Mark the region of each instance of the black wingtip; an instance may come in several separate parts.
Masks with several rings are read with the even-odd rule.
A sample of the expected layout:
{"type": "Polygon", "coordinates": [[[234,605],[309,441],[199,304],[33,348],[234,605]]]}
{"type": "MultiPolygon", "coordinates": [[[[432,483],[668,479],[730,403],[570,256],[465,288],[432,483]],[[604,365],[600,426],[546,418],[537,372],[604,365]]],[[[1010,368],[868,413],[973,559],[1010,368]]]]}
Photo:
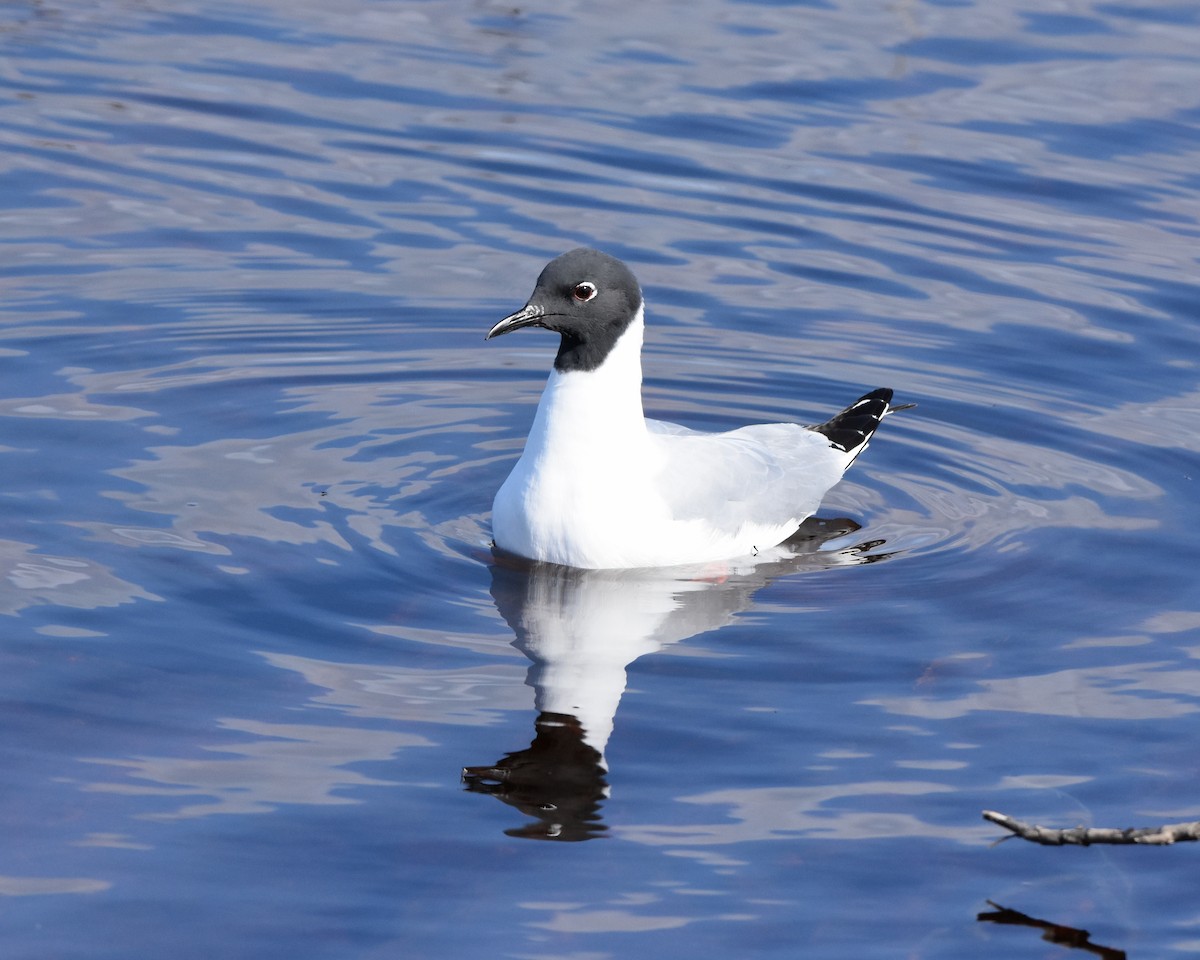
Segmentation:
{"type": "Polygon", "coordinates": [[[891,405],[893,391],[889,388],[879,388],[866,394],[824,423],[810,427],[814,431],[826,436],[832,445],[848,453],[860,450],[870,439],[885,416],[898,411],[911,408],[916,404],[891,405]]]}

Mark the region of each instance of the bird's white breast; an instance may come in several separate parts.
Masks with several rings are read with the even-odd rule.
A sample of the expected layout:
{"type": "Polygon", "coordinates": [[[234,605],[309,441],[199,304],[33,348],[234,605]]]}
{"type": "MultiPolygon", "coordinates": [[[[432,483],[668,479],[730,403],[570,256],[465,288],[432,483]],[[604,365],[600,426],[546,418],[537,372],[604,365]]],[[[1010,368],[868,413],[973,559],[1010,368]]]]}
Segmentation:
{"type": "Polygon", "coordinates": [[[664,503],[654,492],[654,479],[661,469],[660,453],[646,427],[641,402],[640,352],[644,330],[641,310],[600,367],[592,371],[551,372],[522,456],[497,494],[493,507],[493,531],[498,546],[527,557],[579,567],[641,566],[636,556],[648,530],[659,529],[670,519],[664,503]]]}

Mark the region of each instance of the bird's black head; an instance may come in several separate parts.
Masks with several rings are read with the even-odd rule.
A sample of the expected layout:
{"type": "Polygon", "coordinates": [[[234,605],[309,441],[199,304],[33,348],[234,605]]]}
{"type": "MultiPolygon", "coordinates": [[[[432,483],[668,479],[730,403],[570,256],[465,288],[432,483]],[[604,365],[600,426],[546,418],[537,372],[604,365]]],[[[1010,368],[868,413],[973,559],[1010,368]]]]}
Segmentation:
{"type": "Polygon", "coordinates": [[[486,340],[527,326],[538,326],[560,333],[561,341],[554,367],[560,372],[594,370],[603,362],[620,336],[629,326],[642,303],[640,287],[632,272],[619,260],[594,249],[578,247],[554,259],[544,268],[525,307],[497,323],[486,335],[486,340]]]}

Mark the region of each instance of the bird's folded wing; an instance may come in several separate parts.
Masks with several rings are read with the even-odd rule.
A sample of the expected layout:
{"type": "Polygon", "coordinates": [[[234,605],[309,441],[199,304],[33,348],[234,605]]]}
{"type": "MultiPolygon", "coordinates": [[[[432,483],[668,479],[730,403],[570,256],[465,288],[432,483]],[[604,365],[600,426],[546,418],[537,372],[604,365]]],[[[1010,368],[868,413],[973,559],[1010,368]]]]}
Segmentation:
{"type": "Polygon", "coordinates": [[[797,424],[770,424],[749,426],[722,434],[704,434],[663,422],[647,421],[663,455],[663,467],[654,483],[676,519],[703,519],[732,531],[747,523],[770,525],[787,523],[809,516],[817,507],[823,494],[840,478],[850,458],[830,445],[827,438],[797,424]]]}

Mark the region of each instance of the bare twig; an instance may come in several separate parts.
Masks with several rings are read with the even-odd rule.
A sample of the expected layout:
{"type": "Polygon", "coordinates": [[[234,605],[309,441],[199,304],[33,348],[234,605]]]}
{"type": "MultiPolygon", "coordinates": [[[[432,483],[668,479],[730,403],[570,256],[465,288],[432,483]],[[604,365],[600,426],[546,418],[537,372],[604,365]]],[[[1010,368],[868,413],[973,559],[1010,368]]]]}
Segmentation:
{"type": "Polygon", "coordinates": [[[1071,828],[1050,828],[1024,822],[994,811],[983,811],[983,818],[1010,831],[1014,835],[1033,842],[1046,845],[1138,844],[1143,845],[1164,845],[1182,841],[1200,841],[1200,821],[1136,828],[1089,828],[1080,826],[1071,828]]]}

